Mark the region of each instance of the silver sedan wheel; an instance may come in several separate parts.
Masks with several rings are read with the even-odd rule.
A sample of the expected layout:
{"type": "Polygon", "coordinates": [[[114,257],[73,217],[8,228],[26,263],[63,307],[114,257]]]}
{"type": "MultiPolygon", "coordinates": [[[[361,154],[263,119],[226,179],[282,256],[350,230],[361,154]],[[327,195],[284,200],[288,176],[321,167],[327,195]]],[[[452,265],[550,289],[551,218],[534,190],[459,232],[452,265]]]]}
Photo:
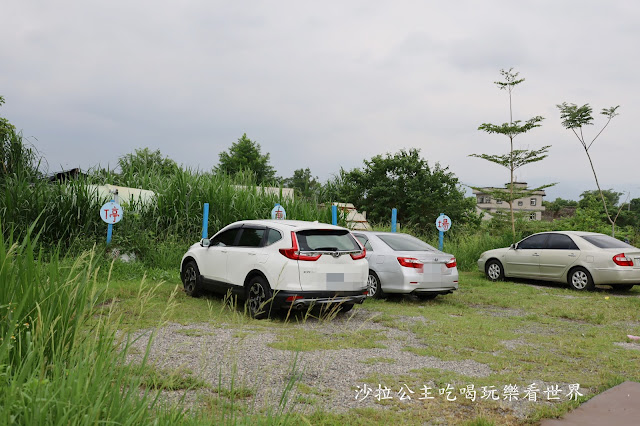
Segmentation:
{"type": "Polygon", "coordinates": [[[367,283],[368,297],[373,297],[376,295],[377,291],[378,284],[375,276],[369,273],[367,283]]]}
{"type": "Polygon", "coordinates": [[[580,290],[584,289],[588,286],[589,282],[589,278],[585,271],[580,270],[576,270],[572,275],[571,278],[572,282],[572,286],[576,289],[580,290]]]}
{"type": "Polygon", "coordinates": [[[487,270],[487,274],[490,279],[495,281],[496,280],[500,279],[501,275],[501,267],[497,263],[493,263],[488,266],[487,270]]]}

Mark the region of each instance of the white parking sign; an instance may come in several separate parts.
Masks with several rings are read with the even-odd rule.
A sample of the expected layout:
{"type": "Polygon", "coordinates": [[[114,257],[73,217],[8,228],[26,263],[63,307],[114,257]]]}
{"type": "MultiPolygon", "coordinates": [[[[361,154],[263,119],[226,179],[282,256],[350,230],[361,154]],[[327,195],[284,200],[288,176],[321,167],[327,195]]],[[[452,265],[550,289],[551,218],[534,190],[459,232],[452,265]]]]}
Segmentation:
{"type": "Polygon", "coordinates": [[[123,208],[119,204],[114,201],[109,201],[111,202],[106,203],[101,207],[100,214],[101,219],[106,223],[113,224],[117,223],[121,220],[123,216],[123,208]]]}
{"type": "Polygon", "coordinates": [[[274,208],[272,209],[271,214],[272,219],[277,220],[282,220],[286,219],[286,214],[285,210],[280,204],[276,204],[274,208]]]}
{"type": "Polygon", "coordinates": [[[441,215],[437,218],[436,223],[436,227],[439,231],[444,232],[448,231],[450,228],[452,223],[450,218],[446,215],[441,215]]]}

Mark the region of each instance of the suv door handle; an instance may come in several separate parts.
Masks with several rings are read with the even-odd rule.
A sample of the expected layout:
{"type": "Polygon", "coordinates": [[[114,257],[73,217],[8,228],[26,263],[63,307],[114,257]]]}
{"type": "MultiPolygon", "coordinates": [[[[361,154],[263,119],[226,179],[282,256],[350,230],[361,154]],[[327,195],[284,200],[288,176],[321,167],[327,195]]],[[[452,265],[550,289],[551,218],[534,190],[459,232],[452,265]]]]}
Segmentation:
{"type": "Polygon", "coordinates": [[[571,253],[567,256],[570,257],[575,257],[577,256],[573,253],[571,253]]]}
{"type": "Polygon", "coordinates": [[[533,253],[532,256],[538,257],[541,256],[537,253],[533,253]]]}

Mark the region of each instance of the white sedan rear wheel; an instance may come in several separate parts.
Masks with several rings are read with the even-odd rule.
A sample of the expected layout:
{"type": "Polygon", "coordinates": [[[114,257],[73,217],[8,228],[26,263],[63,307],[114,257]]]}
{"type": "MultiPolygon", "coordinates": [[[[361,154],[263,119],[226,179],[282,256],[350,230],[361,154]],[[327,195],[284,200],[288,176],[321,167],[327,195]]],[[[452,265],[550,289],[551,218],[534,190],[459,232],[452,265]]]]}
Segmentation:
{"type": "Polygon", "coordinates": [[[592,290],[595,286],[592,278],[588,271],[582,267],[578,267],[570,272],[568,282],[571,288],[580,291],[588,290],[592,290]]]}

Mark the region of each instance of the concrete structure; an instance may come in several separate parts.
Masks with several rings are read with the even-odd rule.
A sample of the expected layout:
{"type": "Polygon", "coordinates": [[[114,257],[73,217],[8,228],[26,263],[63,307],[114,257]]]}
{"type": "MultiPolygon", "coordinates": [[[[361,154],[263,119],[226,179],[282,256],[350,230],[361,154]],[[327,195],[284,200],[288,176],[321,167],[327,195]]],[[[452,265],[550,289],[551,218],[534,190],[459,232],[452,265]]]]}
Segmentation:
{"type": "Polygon", "coordinates": [[[234,185],[234,189],[244,191],[256,190],[259,194],[274,195],[280,196],[282,200],[294,200],[294,188],[274,187],[264,187],[262,186],[252,187],[240,185],[234,185]]]}
{"type": "Polygon", "coordinates": [[[90,191],[96,192],[99,197],[106,200],[113,199],[124,206],[133,207],[140,205],[146,206],[152,204],[154,201],[155,194],[153,191],[135,188],[124,187],[114,185],[106,184],[101,186],[93,185],[87,185],[90,191]]]}
{"type": "MultiPolygon", "coordinates": [[[[372,230],[372,229],[366,218],[366,212],[359,213],[354,205],[350,203],[342,203],[334,202],[330,205],[335,205],[339,211],[338,215],[344,215],[346,219],[347,224],[347,228],[354,230],[372,230]]],[[[320,207],[325,207],[325,204],[321,204],[320,207]]]]}
{"type": "MultiPolygon", "coordinates": [[[[484,220],[493,218],[491,213],[495,213],[500,210],[505,212],[509,212],[509,206],[508,202],[494,198],[496,191],[501,191],[508,195],[509,189],[506,183],[504,188],[487,187],[473,190],[473,194],[476,196],[477,204],[477,210],[485,213],[484,220]]],[[[530,220],[542,220],[542,212],[546,209],[542,204],[542,198],[546,195],[544,190],[534,192],[527,197],[514,200],[513,205],[514,213],[524,213],[526,218],[530,220]]],[[[514,190],[526,190],[527,186],[527,182],[514,182],[514,190]]]]}

